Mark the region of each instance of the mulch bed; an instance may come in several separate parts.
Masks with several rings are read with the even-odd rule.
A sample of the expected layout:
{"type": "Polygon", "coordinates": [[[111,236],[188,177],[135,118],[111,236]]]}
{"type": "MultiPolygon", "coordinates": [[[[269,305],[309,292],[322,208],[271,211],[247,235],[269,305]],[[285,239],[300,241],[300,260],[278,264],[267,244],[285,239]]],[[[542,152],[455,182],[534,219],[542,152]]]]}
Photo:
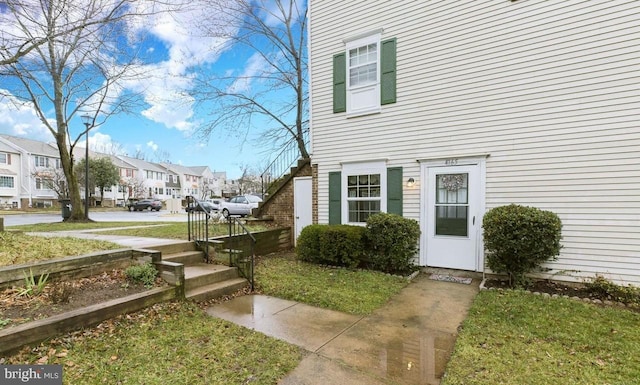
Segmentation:
{"type": "MultiPolygon", "coordinates": [[[[38,319],[45,318],[79,308],[142,292],[150,289],[143,285],[130,282],[126,277],[123,270],[114,270],[97,275],[84,278],[48,282],[42,294],[32,296],[20,295],[21,288],[6,289],[0,292],[0,327],[8,327],[38,319]]],[[[161,279],[156,279],[156,286],[165,285],[161,279]]]]}
{"type": "MultiPolygon", "coordinates": [[[[545,293],[554,296],[565,296],[571,298],[578,298],[586,301],[587,299],[591,302],[598,304],[609,305],[626,306],[631,310],[640,312],[640,307],[633,305],[626,305],[619,302],[615,302],[613,298],[605,294],[595,292],[580,284],[565,284],[549,280],[532,280],[523,289],[535,293],[545,293]]],[[[488,289],[510,289],[509,285],[507,280],[497,279],[486,279],[484,287],[488,289]]]]}

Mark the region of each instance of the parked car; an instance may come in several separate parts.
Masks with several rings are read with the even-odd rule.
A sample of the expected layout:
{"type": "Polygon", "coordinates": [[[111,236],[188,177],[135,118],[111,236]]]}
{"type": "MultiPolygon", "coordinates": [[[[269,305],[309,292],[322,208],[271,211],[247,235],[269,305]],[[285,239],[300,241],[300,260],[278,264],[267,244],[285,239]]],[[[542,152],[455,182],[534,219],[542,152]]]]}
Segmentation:
{"type": "Polygon", "coordinates": [[[221,202],[221,210],[224,216],[227,217],[230,215],[234,215],[247,216],[251,214],[252,209],[257,208],[262,199],[256,196],[252,195],[240,195],[232,197],[229,201],[221,202]]]}
{"type": "Polygon", "coordinates": [[[151,210],[160,211],[162,207],[162,201],[155,199],[142,199],[138,200],[130,199],[127,204],[128,211],[134,211],[151,210]]]}
{"type": "Polygon", "coordinates": [[[209,203],[213,206],[213,210],[217,211],[219,210],[223,200],[221,199],[217,199],[213,198],[215,199],[205,199],[205,201],[209,203]]]}
{"type": "Polygon", "coordinates": [[[197,211],[203,211],[203,209],[207,212],[216,211],[218,210],[218,206],[217,206],[212,203],[208,201],[198,201],[199,205],[196,203],[190,203],[185,209],[186,212],[197,211]]]}

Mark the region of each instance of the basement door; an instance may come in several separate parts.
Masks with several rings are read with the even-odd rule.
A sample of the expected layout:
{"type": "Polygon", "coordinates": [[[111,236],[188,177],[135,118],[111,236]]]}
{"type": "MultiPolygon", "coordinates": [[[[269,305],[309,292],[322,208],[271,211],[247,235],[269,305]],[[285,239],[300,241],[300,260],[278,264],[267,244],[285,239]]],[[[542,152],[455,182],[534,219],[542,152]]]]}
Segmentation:
{"type": "Polygon", "coordinates": [[[428,167],[426,173],[427,183],[425,188],[426,206],[426,232],[424,241],[426,242],[426,266],[477,271],[478,267],[478,238],[481,225],[480,207],[480,165],[464,165],[462,166],[438,166],[428,167]]]}
{"type": "Polygon", "coordinates": [[[294,246],[300,233],[304,227],[312,224],[312,177],[298,177],[294,178],[294,225],[295,229],[294,246]]]}

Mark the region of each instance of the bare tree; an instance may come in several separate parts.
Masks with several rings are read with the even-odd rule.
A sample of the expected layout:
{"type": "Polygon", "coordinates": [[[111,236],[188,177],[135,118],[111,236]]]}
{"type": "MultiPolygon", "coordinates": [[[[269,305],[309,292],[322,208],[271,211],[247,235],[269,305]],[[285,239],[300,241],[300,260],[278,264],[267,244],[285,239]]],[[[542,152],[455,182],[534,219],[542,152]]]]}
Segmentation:
{"type": "Polygon", "coordinates": [[[286,0],[204,0],[210,8],[211,19],[203,20],[202,28],[209,36],[228,39],[234,52],[250,54],[245,72],[228,74],[212,78],[199,78],[203,82],[197,88],[202,103],[213,103],[205,107],[213,113],[211,119],[198,130],[201,135],[208,138],[214,130],[223,129],[236,130],[239,126],[249,131],[256,120],[260,123],[261,141],[280,148],[291,142],[296,142],[301,157],[309,158],[306,144],[308,131],[307,92],[307,67],[306,44],[307,12],[306,1],[286,0]],[[266,128],[262,127],[264,121],[268,121],[266,128]]]}
{"type": "Polygon", "coordinates": [[[1,16],[2,31],[0,43],[3,61],[0,74],[10,79],[2,85],[10,95],[30,104],[42,122],[54,137],[59,151],[63,171],[67,181],[72,208],[69,220],[79,221],[85,218],[78,182],[73,170],[73,149],[89,130],[103,123],[111,115],[133,108],[139,95],[126,92],[125,84],[130,81],[139,80],[143,73],[136,59],[138,55],[131,40],[136,36],[128,30],[127,19],[147,15],[155,12],[152,1],[128,0],[5,0],[1,16]],[[74,117],[90,112],[91,123],[73,134],[70,126],[82,127],[82,123],[74,117]],[[54,116],[48,116],[52,109],[54,116]]]}
{"type": "Polygon", "coordinates": [[[30,175],[34,178],[39,178],[44,187],[53,191],[57,195],[58,199],[67,199],[69,196],[69,191],[67,181],[62,169],[58,168],[48,168],[46,169],[33,171],[30,175]]]}

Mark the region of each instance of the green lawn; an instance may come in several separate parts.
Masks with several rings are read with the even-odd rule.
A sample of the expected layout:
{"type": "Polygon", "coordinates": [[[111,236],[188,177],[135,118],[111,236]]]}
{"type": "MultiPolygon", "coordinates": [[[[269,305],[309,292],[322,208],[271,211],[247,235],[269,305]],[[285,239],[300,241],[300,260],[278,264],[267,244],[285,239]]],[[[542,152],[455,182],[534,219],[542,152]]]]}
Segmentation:
{"type": "Polygon", "coordinates": [[[288,372],[297,366],[304,353],[297,347],[225,321],[211,317],[191,302],[177,302],[157,305],[140,312],[108,320],[96,327],[82,331],[68,334],[42,344],[35,349],[26,348],[12,356],[6,358],[5,364],[63,364],[64,384],[138,384],[157,385],[171,384],[212,385],[256,384],[273,385],[288,372]]]}
{"type": "Polygon", "coordinates": [[[24,264],[33,262],[86,254],[92,252],[102,250],[108,250],[122,248],[122,246],[110,242],[64,237],[42,238],[44,237],[31,236],[18,232],[8,231],[0,232],[0,266],[4,266],[18,264],[24,264]]]}
{"type": "Polygon", "coordinates": [[[365,315],[370,313],[387,302],[391,296],[397,293],[409,283],[406,279],[371,271],[353,271],[345,269],[338,269],[326,268],[295,260],[293,254],[280,257],[267,257],[260,262],[256,269],[256,280],[258,289],[265,294],[281,298],[302,302],[315,306],[327,308],[352,314],[365,315]]]}
{"type": "Polygon", "coordinates": [[[6,229],[11,231],[16,230],[27,232],[51,232],[58,231],[81,230],[118,227],[139,226],[162,224],[170,224],[173,222],[56,222],[52,223],[46,223],[22,225],[7,227],[6,229]]]}
{"type": "MultiPolygon", "coordinates": [[[[12,226],[7,230],[18,230],[26,232],[49,232],[75,230],[102,229],[121,227],[129,227],[128,229],[99,231],[101,234],[116,235],[173,239],[188,240],[188,231],[186,222],[103,222],[75,223],[57,222],[53,223],[29,225],[12,226]]],[[[228,228],[226,224],[209,224],[209,231],[210,236],[218,236],[228,234],[228,228]]],[[[264,230],[266,227],[259,225],[248,225],[247,228],[251,231],[257,231],[264,230]]]]}
{"type": "Polygon", "coordinates": [[[602,307],[562,298],[552,299],[516,291],[482,291],[476,298],[456,343],[455,349],[447,369],[443,385],[528,384],[532,385],[555,384],[571,385],[576,384],[637,384],[640,377],[640,313],[618,308],[602,307]]]}

